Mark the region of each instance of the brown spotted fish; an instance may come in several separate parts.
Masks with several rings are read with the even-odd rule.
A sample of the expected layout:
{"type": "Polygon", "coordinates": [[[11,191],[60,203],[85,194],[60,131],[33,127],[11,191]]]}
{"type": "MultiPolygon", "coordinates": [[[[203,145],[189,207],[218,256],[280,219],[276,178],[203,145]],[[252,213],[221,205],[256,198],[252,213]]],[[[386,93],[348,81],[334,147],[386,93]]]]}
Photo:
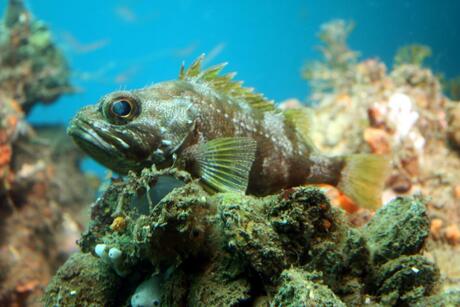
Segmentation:
{"type": "Polygon", "coordinates": [[[113,92],[101,98],[97,104],[83,108],[71,122],[68,131],[78,145],[96,160],[116,172],[124,174],[131,170],[137,172],[154,164],[158,168],[174,166],[189,172],[207,188],[214,191],[230,191],[260,195],[267,195],[283,189],[311,183],[322,183],[336,186],[360,206],[374,208],[380,206],[382,189],[389,160],[381,156],[363,154],[332,157],[319,153],[308,137],[310,118],[305,109],[281,111],[270,101],[238,82],[232,81],[234,74],[220,75],[225,63],[205,70],[201,70],[202,56],[187,69],[182,66],[178,80],[163,82],[139,90],[113,92]]]}

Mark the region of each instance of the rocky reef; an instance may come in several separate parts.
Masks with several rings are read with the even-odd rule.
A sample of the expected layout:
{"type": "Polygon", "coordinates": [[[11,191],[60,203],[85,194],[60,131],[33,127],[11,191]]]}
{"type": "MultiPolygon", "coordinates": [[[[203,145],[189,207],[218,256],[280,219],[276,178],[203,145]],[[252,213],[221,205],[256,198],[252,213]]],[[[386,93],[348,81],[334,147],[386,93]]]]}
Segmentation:
{"type": "MultiPolygon", "coordinates": [[[[312,98],[316,102],[311,109],[314,114],[313,137],[315,144],[326,152],[334,154],[369,152],[391,156],[393,169],[387,184],[384,202],[398,195],[408,195],[419,193],[432,197],[427,208],[430,216],[443,224],[438,235],[453,243],[460,243],[460,236],[454,236],[446,229],[460,224],[460,173],[450,171],[460,167],[460,157],[457,150],[458,144],[459,103],[451,100],[443,93],[440,81],[432,71],[424,66],[424,61],[431,53],[429,48],[421,45],[413,44],[400,48],[396,54],[393,68],[389,71],[384,63],[376,59],[367,59],[360,61],[354,56],[340,64],[329,55],[339,52],[330,50],[349,50],[341,54],[357,55],[357,52],[350,51],[345,39],[351,34],[346,22],[333,21],[322,28],[320,38],[326,37],[330,39],[322,39],[322,51],[324,59],[321,65],[316,64],[318,71],[314,74],[303,75],[312,85],[312,98]],[[328,91],[316,86],[317,83],[327,83],[328,91]],[[351,76],[344,85],[341,81],[345,73],[351,76]],[[335,41],[331,42],[331,36],[335,41]]],[[[304,107],[299,103],[291,102],[281,107],[304,107]]]]}
{"type": "Polygon", "coordinates": [[[360,228],[352,228],[347,221],[342,210],[332,206],[323,192],[314,187],[302,187],[285,191],[280,194],[261,198],[229,193],[209,195],[188,174],[171,169],[161,171],[145,169],[141,175],[132,174],[125,180],[115,180],[92,206],[92,219],[89,230],[85,232],[79,242],[82,252],[73,255],[59,271],[49,286],[44,299],[47,306],[71,306],[76,304],[114,306],[264,306],[323,306],[416,304],[438,293],[439,271],[436,265],[420,254],[429,233],[429,223],[424,199],[414,197],[397,198],[378,211],[369,224],[360,228]]]}
{"type": "MultiPolygon", "coordinates": [[[[343,21],[335,21],[322,27],[320,35],[326,60],[313,63],[303,74],[314,86],[312,99],[319,129],[314,135],[317,144],[329,153],[366,152],[390,154],[393,158],[393,172],[387,184],[385,199],[390,201],[374,214],[342,201],[330,188],[299,187],[261,198],[230,193],[208,194],[188,173],[172,168],[159,171],[153,167],[123,178],[112,178],[91,207],[91,219],[85,232],[79,236],[86,223],[85,207],[95,199],[96,179],[79,171],[79,164],[83,156],[59,126],[32,127],[26,120],[27,113],[38,103],[51,103],[61,95],[73,91],[69,81],[70,71],[67,63],[44,24],[34,19],[20,0],[10,0],[0,30],[0,249],[0,306],[360,306],[393,306],[460,305],[460,294],[456,274],[448,274],[446,263],[459,258],[456,254],[439,253],[439,242],[450,249],[460,241],[458,202],[460,198],[459,174],[449,171],[460,166],[458,154],[458,104],[443,96],[438,78],[422,65],[428,49],[413,45],[400,51],[396,67],[388,74],[384,64],[376,60],[358,61],[358,54],[346,45],[353,26],[343,21]],[[77,238],[80,248],[77,252],[73,242],[77,238]]],[[[286,103],[284,107],[305,107],[297,103],[286,103]]]]}
{"type": "Polygon", "coordinates": [[[92,178],[81,173],[79,165],[83,155],[72,143],[66,135],[63,126],[31,126],[26,119],[27,113],[38,103],[51,103],[61,95],[70,91],[69,79],[70,71],[66,61],[51,39],[51,34],[43,23],[34,19],[21,1],[11,0],[0,24],[0,222],[0,306],[39,306],[44,287],[56,270],[76,248],[75,242],[87,219],[83,213],[94,196],[96,187],[92,178]]]}
{"type": "MultiPolygon", "coordinates": [[[[311,86],[311,99],[316,103],[310,108],[315,118],[313,138],[319,148],[333,154],[368,152],[387,155],[392,158],[392,170],[384,192],[384,203],[395,197],[417,194],[427,196],[427,213],[431,220],[427,255],[438,263],[445,286],[458,289],[460,285],[460,209],[460,172],[454,170],[460,169],[460,101],[451,100],[448,96],[455,98],[455,81],[451,80],[448,87],[444,86],[445,93],[439,75],[432,72],[425,63],[432,52],[429,47],[418,44],[412,44],[402,47],[396,52],[393,67],[389,68],[379,59],[358,60],[358,53],[351,50],[347,42],[351,27],[346,21],[332,21],[320,30],[322,60],[316,65],[316,74],[303,74],[311,86]],[[330,55],[339,53],[351,55],[344,60],[339,61],[330,55]],[[342,79],[344,75],[350,76],[345,84],[342,79]],[[316,85],[327,83],[327,89],[316,85]]],[[[340,205],[349,212],[348,219],[356,225],[366,224],[372,214],[349,203],[342,201],[338,192],[331,188],[328,193],[334,203],[340,205]]],[[[282,104],[284,108],[304,108],[300,102],[292,100],[282,104]]]]}

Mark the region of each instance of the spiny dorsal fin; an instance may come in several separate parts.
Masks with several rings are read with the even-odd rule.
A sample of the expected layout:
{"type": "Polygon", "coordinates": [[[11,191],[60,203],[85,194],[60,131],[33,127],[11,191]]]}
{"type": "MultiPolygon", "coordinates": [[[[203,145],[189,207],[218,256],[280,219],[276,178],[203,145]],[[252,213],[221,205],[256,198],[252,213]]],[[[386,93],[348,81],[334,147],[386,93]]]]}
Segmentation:
{"type": "Polygon", "coordinates": [[[273,101],[266,99],[262,94],[254,93],[252,88],[243,87],[243,81],[234,81],[233,77],[237,74],[233,73],[228,73],[224,75],[219,75],[227,63],[218,64],[202,71],[202,64],[205,56],[203,54],[199,57],[186,69],[184,64],[182,64],[179,75],[179,80],[183,80],[201,83],[205,84],[217,91],[221,92],[235,98],[245,100],[252,108],[264,111],[276,111],[277,109],[273,102],[273,101]]]}

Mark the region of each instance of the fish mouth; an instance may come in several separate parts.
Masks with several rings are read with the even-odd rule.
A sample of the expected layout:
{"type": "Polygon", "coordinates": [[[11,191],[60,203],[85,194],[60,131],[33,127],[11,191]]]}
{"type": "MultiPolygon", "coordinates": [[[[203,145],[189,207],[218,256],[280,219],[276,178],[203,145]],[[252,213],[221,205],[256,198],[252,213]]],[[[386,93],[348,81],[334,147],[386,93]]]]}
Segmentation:
{"type": "Polygon", "coordinates": [[[121,174],[125,174],[131,169],[136,168],[136,165],[131,165],[130,161],[123,157],[123,155],[117,147],[118,144],[109,143],[114,139],[123,142],[122,144],[125,145],[124,141],[110,135],[109,131],[103,131],[101,127],[94,127],[94,125],[83,119],[77,117],[72,121],[67,130],[68,135],[72,137],[75,143],[85,152],[90,156],[103,165],[116,172],[121,174]]]}
{"type": "Polygon", "coordinates": [[[116,149],[115,147],[102,138],[94,128],[87,122],[79,118],[75,118],[71,123],[66,132],[72,137],[73,137],[77,144],[81,146],[86,152],[86,149],[90,150],[92,154],[92,150],[105,151],[103,152],[109,153],[116,149]]]}

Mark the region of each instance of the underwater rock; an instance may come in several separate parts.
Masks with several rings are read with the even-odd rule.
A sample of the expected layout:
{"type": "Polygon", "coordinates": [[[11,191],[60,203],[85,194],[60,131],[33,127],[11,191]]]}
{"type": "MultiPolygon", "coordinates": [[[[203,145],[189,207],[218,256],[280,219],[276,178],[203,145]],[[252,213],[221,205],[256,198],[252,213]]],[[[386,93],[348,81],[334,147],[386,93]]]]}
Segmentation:
{"type": "Polygon", "coordinates": [[[200,272],[197,272],[196,276],[191,278],[189,289],[183,289],[189,293],[186,301],[186,305],[195,306],[205,305],[206,306],[220,306],[223,302],[230,306],[237,306],[245,302],[251,301],[251,284],[248,278],[244,276],[245,273],[242,268],[237,259],[232,259],[231,255],[227,254],[216,255],[209,264],[206,264],[200,272]]]}
{"type": "Polygon", "coordinates": [[[87,217],[83,213],[95,195],[97,183],[93,177],[84,175],[80,169],[80,162],[83,158],[82,152],[69,140],[62,126],[32,127],[26,120],[26,115],[36,103],[51,103],[64,93],[71,91],[69,83],[70,73],[65,59],[52,40],[50,32],[42,22],[32,18],[31,14],[20,0],[10,0],[3,19],[0,23],[0,220],[0,306],[36,306],[39,302],[45,286],[58,268],[76,248],[75,242],[87,221],[87,217]]]}
{"type": "Polygon", "coordinates": [[[426,296],[433,292],[439,281],[439,271],[435,264],[429,261],[421,255],[416,255],[412,256],[401,256],[396,259],[388,261],[383,265],[374,273],[373,280],[375,288],[375,292],[380,298],[380,302],[384,305],[393,306],[403,304],[413,304],[419,301],[422,303],[426,296]]]}
{"type": "Polygon", "coordinates": [[[446,291],[440,294],[428,297],[421,301],[413,304],[412,306],[418,307],[433,306],[440,306],[453,307],[460,306],[460,292],[459,290],[453,291],[446,291]]]}
{"type": "Polygon", "coordinates": [[[74,253],[67,261],[57,272],[54,279],[48,286],[47,293],[43,299],[45,306],[113,306],[118,293],[122,286],[122,281],[114,271],[110,269],[109,265],[89,254],[81,253],[74,253]]]}
{"type": "Polygon", "coordinates": [[[381,263],[398,257],[402,255],[410,255],[419,252],[429,234],[429,221],[426,212],[426,207],[422,200],[415,198],[397,198],[389,203],[379,210],[369,223],[363,228],[371,254],[371,258],[374,263],[381,263]]]}
{"type": "Polygon", "coordinates": [[[446,80],[444,78],[443,86],[445,90],[451,99],[455,101],[460,101],[460,76],[457,76],[452,79],[446,80]]]}
{"type": "Polygon", "coordinates": [[[70,70],[66,60],[59,49],[55,46],[50,33],[45,24],[41,21],[35,20],[20,0],[10,0],[0,27],[0,78],[1,90],[8,93],[17,100],[22,109],[26,114],[37,102],[51,103],[64,93],[68,93],[74,91],[69,83],[70,77],[70,70]]]}
{"type": "MultiPolygon", "coordinates": [[[[440,82],[438,78],[433,74],[431,70],[421,67],[417,65],[407,64],[403,64],[395,67],[391,73],[391,77],[396,86],[404,87],[417,88],[423,89],[427,94],[431,96],[435,96],[442,93],[441,90],[442,90],[440,82]]],[[[423,101],[422,99],[416,99],[416,102],[422,102],[423,104],[419,106],[430,109],[436,105],[436,101],[430,101],[431,99],[427,101],[423,101]]]]}
{"type": "MultiPolygon", "coordinates": [[[[171,169],[146,169],[139,175],[131,174],[124,180],[114,180],[92,207],[92,219],[89,230],[82,236],[79,243],[85,255],[101,265],[98,270],[108,270],[127,287],[104,304],[125,305],[140,301],[146,280],[155,275],[155,291],[153,296],[166,306],[245,306],[249,305],[294,306],[309,304],[324,304],[332,306],[360,305],[367,301],[378,303],[397,302],[417,302],[438,292],[434,285],[439,281],[438,267],[419,254],[429,230],[425,204],[420,198],[399,198],[380,210],[368,226],[360,229],[350,228],[342,211],[330,205],[328,198],[318,188],[304,187],[287,190],[279,194],[261,198],[234,193],[218,193],[210,196],[186,173],[171,169]],[[184,182],[183,186],[171,185],[170,192],[158,202],[152,202],[152,196],[162,176],[168,176],[184,182]],[[95,254],[103,256],[112,250],[119,251],[121,262],[99,261],[95,254]],[[116,219],[118,224],[121,218],[125,221],[122,229],[112,227],[116,219]],[[126,268],[125,274],[117,274],[119,264],[126,268]],[[400,243],[395,249],[388,242],[400,243]]],[[[57,274],[47,291],[46,298],[50,302],[57,299],[58,293],[53,285],[60,284],[61,274],[57,274]]],[[[68,261],[65,268],[71,271],[73,266],[82,267],[76,257],[68,261]]]]}
{"type": "Polygon", "coordinates": [[[65,133],[63,127],[56,126],[37,129],[37,134],[32,138],[19,137],[14,144],[14,153],[9,166],[12,176],[7,190],[0,194],[0,217],[2,221],[0,228],[1,244],[0,263],[4,263],[8,270],[1,270],[3,279],[0,283],[0,305],[6,305],[18,302],[30,303],[38,300],[42,293],[42,286],[47,284],[57,268],[78,247],[74,244],[87,220],[86,214],[87,206],[95,195],[97,185],[91,184],[92,179],[80,172],[79,163],[83,156],[71,143],[65,133]]]}
{"type": "Polygon", "coordinates": [[[290,269],[283,272],[281,276],[280,286],[278,291],[274,297],[270,306],[331,306],[344,307],[346,306],[328,287],[323,285],[321,281],[321,275],[316,273],[309,273],[294,269],[290,269]]]}
{"type": "Polygon", "coordinates": [[[457,149],[458,150],[460,150],[460,103],[456,103],[456,104],[451,106],[451,108],[449,108],[448,117],[448,126],[449,124],[448,132],[448,136],[449,140],[453,147],[457,149]]]}

